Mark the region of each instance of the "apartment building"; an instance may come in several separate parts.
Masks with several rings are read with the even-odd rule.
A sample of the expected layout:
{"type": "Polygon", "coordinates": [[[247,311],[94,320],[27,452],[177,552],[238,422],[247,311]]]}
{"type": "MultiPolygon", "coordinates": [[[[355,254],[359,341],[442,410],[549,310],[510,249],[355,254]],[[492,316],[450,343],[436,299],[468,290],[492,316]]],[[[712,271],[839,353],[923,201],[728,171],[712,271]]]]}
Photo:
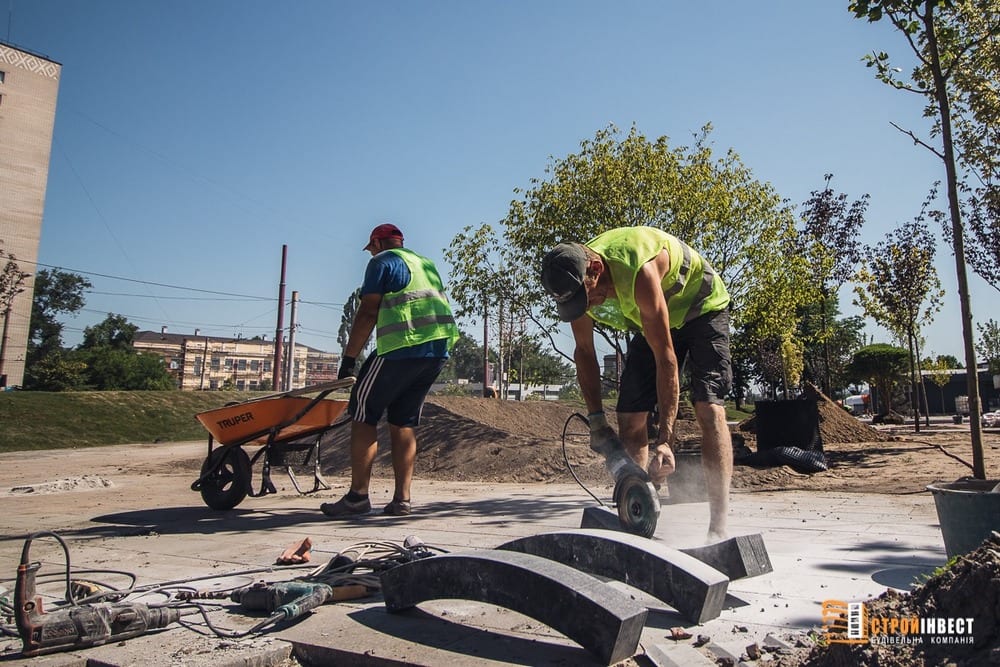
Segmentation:
{"type": "Polygon", "coordinates": [[[0,299],[0,386],[19,386],[23,380],[34,281],[48,176],[61,65],[43,56],[0,40],[0,168],[0,249],[4,254],[0,269],[7,263],[7,255],[15,255],[19,269],[32,275],[23,284],[24,289],[9,304],[0,299]]]}
{"type": "MultiPolygon", "coordinates": [[[[242,338],[203,336],[196,333],[190,335],[150,331],[139,331],[134,336],[133,347],[136,351],[160,355],[180,390],[218,390],[223,388],[244,391],[272,390],[274,351],[274,342],[263,338],[246,339],[242,338]]],[[[340,356],[296,343],[291,357],[290,390],[336,380],[340,356]]],[[[290,355],[287,344],[283,349],[286,359],[290,355]]]]}

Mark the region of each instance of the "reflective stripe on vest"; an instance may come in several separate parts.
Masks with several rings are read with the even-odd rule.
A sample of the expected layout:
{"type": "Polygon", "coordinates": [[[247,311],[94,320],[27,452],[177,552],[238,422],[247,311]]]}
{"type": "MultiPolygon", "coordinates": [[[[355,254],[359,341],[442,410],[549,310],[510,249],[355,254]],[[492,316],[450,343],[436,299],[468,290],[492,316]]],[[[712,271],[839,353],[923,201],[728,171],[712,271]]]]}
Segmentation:
{"type": "Polygon", "coordinates": [[[385,294],[380,305],[376,327],[376,348],[379,355],[407,347],[411,347],[435,340],[447,339],[449,350],[458,337],[458,330],[439,276],[432,262],[405,248],[397,248],[386,251],[394,253],[404,261],[410,272],[410,281],[402,290],[385,294]]]}

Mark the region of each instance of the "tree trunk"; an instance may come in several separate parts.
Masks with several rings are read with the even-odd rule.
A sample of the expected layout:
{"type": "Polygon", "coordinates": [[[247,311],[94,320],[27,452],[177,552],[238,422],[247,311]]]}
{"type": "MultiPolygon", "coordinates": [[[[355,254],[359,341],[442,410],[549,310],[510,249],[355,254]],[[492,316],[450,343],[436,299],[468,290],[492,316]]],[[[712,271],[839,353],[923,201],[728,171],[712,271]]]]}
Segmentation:
{"type": "Polygon", "coordinates": [[[952,132],[950,104],[942,68],[934,24],[934,9],[938,0],[925,0],[923,20],[925,28],[937,103],[939,108],[952,233],[953,253],[955,258],[962,323],[963,342],[966,361],[974,478],[986,479],[982,428],[980,419],[981,405],[978,382],[978,369],[973,339],[973,326],[968,281],[964,251],[964,233],[960,209],[956,168],[952,132]]]}

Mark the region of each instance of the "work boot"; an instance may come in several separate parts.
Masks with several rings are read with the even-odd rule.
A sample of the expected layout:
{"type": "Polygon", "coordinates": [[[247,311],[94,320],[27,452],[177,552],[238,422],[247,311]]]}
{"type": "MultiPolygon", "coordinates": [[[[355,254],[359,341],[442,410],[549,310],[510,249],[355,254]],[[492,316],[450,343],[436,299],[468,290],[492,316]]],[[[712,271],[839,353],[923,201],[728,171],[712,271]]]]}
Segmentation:
{"type": "Polygon", "coordinates": [[[358,501],[351,501],[345,496],[334,503],[325,503],[321,504],[320,509],[326,516],[336,518],[355,515],[362,515],[370,513],[371,509],[371,504],[368,497],[358,501]]]}
{"type": "Polygon", "coordinates": [[[403,516],[411,514],[411,505],[410,501],[394,499],[383,508],[383,513],[387,515],[398,516],[403,516]]]}

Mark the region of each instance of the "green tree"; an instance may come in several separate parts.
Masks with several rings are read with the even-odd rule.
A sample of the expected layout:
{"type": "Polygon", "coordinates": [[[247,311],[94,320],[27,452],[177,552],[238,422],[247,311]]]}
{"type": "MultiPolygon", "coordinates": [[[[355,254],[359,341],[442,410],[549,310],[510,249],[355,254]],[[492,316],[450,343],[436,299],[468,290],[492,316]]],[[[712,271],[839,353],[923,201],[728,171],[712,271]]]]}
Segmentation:
{"type": "Polygon", "coordinates": [[[977,343],[977,350],[987,364],[990,374],[1000,374],[1000,324],[991,318],[985,324],[977,324],[980,337],[977,343]]]}
{"type": "Polygon", "coordinates": [[[4,376],[4,367],[7,354],[7,345],[9,322],[15,297],[24,291],[24,282],[31,274],[21,271],[16,261],[16,257],[11,254],[6,254],[0,249],[0,262],[7,258],[0,275],[0,313],[3,317],[2,329],[0,327],[0,377],[4,376]]]}
{"type": "Polygon", "coordinates": [[[35,370],[35,366],[45,358],[62,352],[62,336],[63,324],[56,319],[61,315],[78,313],[85,303],[83,292],[93,286],[82,276],[57,269],[39,271],[35,278],[26,359],[25,387],[29,389],[43,389],[57,386],[72,387],[76,381],[68,378],[55,379],[60,373],[76,368],[74,364],[67,365],[62,355],[35,370]]]}
{"type": "Polygon", "coordinates": [[[903,224],[889,233],[883,241],[868,250],[866,266],[859,271],[855,288],[856,302],[870,316],[907,344],[910,354],[910,370],[913,393],[912,397],[916,432],[920,430],[919,403],[917,372],[920,355],[919,345],[921,328],[940,308],[944,293],[934,267],[935,243],[925,223],[926,210],[936,193],[932,190],[920,214],[913,221],[903,224]]]}
{"type": "Polygon", "coordinates": [[[875,344],[863,347],[855,353],[848,370],[854,380],[866,382],[875,389],[880,405],[880,410],[876,410],[876,414],[884,417],[893,411],[893,392],[898,382],[904,378],[909,358],[908,350],[886,344],[875,344]]]}
{"type": "Polygon", "coordinates": [[[105,320],[95,325],[85,328],[83,334],[83,341],[79,347],[85,349],[100,347],[105,347],[113,349],[131,350],[135,334],[139,327],[128,322],[125,316],[109,313],[105,320]]]}
{"type": "Polygon", "coordinates": [[[338,331],[337,340],[343,350],[346,346],[349,339],[352,326],[360,304],[361,294],[361,288],[357,287],[350,295],[344,304],[342,317],[338,331]]]}
{"type": "Polygon", "coordinates": [[[803,343],[803,379],[820,386],[823,379],[827,379],[828,387],[823,393],[836,398],[849,383],[846,370],[854,352],[864,344],[864,319],[859,316],[840,318],[839,300],[835,292],[830,297],[807,305],[800,313],[797,336],[803,343]]]}
{"type": "Polygon", "coordinates": [[[483,355],[482,346],[465,333],[460,331],[458,339],[450,352],[450,356],[440,376],[441,380],[449,380],[466,379],[472,382],[482,382],[483,374],[483,355]]]}
{"type": "MultiPolygon", "coordinates": [[[[526,268],[513,249],[498,240],[493,227],[485,223],[476,229],[467,225],[444,251],[446,259],[453,267],[448,292],[454,306],[456,316],[475,323],[482,321],[484,344],[481,365],[485,365],[487,350],[495,351],[495,378],[508,385],[513,376],[509,371],[512,367],[513,349],[529,320],[552,341],[553,324],[546,325],[535,316],[532,307],[541,297],[536,281],[523,280],[526,268]]],[[[501,396],[507,396],[507,392],[501,386],[501,396]]],[[[489,392],[484,383],[484,396],[489,392]]]]}
{"type": "Polygon", "coordinates": [[[562,385],[574,378],[574,369],[562,358],[546,350],[538,336],[524,335],[512,344],[511,368],[516,377],[518,382],[525,384],[543,385],[556,384],[562,385]]]}
{"type": "Polygon", "coordinates": [[[102,322],[84,329],[83,341],[74,353],[74,358],[86,365],[82,373],[87,387],[98,390],[165,390],[177,388],[175,383],[158,355],[136,352],[131,345],[138,328],[121,315],[109,313],[102,322]]]}
{"type": "MultiPolygon", "coordinates": [[[[866,57],[867,66],[875,68],[877,79],[898,89],[918,94],[926,100],[924,115],[934,120],[930,137],[940,139],[940,148],[933,146],[911,131],[904,131],[916,143],[927,149],[942,161],[945,167],[948,201],[949,234],[956,266],[966,369],[977,369],[966,263],[965,237],[960,198],[962,185],[959,170],[964,169],[984,185],[990,198],[996,196],[997,171],[1000,136],[996,119],[1000,117],[1000,99],[997,94],[996,81],[1000,80],[1000,59],[997,54],[1000,31],[1000,0],[855,0],[848,6],[855,16],[875,23],[886,17],[903,36],[906,44],[917,60],[908,81],[897,75],[903,70],[892,66],[888,53],[878,52],[866,57]]],[[[981,422],[974,418],[970,421],[973,457],[973,475],[981,480],[986,476],[981,422]]],[[[981,409],[978,380],[974,371],[968,374],[969,410],[977,415],[981,409]]]]}
{"type": "Polygon", "coordinates": [[[954,355],[936,355],[933,360],[935,366],[941,366],[948,369],[962,369],[963,367],[959,360],[954,355]]]}
{"type": "MultiPolygon", "coordinates": [[[[351,294],[345,302],[337,337],[338,342],[341,346],[341,350],[345,349],[349,340],[351,330],[361,302],[361,288],[357,287],[351,294]]],[[[357,367],[359,368],[364,362],[371,344],[370,339],[363,347],[357,359],[357,367]]]]}
{"type": "Polygon", "coordinates": [[[176,388],[176,384],[169,374],[159,356],[146,353],[139,353],[129,350],[107,346],[101,346],[78,351],[78,358],[86,364],[84,375],[88,387],[97,390],[167,390],[176,388]]]}
{"type": "Polygon", "coordinates": [[[26,388],[41,391],[67,391],[83,389],[86,383],[85,373],[86,369],[86,362],[78,357],[74,352],[57,349],[34,362],[30,368],[30,372],[26,372],[26,388]]]}
{"type": "MultiPolygon", "coordinates": [[[[734,301],[734,328],[750,325],[754,336],[791,338],[797,308],[811,297],[806,286],[804,261],[794,252],[795,224],[791,210],[769,184],[759,182],[732,149],[720,158],[714,154],[709,139],[711,127],[706,126],[690,147],[671,147],[666,136],[650,141],[634,127],[624,136],[613,125],[597,132],[594,139],[582,141],[580,152],[550,162],[543,177],[530,179],[528,189],[517,189],[503,224],[502,241],[489,225],[465,229],[452,243],[453,284],[451,292],[469,314],[481,314],[487,305],[509,301],[521,304],[520,316],[539,318],[541,331],[550,336],[555,318],[551,301],[543,295],[538,280],[524,280],[522,276],[536,276],[543,254],[558,242],[583,241],[614,227],[648,225],[673,233],[704,253],[726,282],[734,301]]],[[[618,336],[598,328],[610,345],[620,351],[618,336]]]]}
{"type": "Polygon", "coordinates": [[[827,173],[824,178],[826,185],[822,190],[812,192],[810,197],[803,205],[802,219],[804,226],[799,238],[799,251],[806,260],[809,276],[819,295],[819,309],[809,309],[810,313],[819,315],[819,326],[804,339],[807,349],[811,343],[818,343],[823,353],[821,365],[813,354],[811,363],[807,362],[812,381],[820,386],[826,395],[832,395],[833,358],[830,343],[833,332],[830,326],[830,311],[831,299],[835,300],[840,287],[852,276],[861,258],[861,244],[859,237],[864,221],[870,195],[866,194],[850,203],[846,194],[834,192],[830,185],[833,175],[827,173]]]}
{"type": "Polygon", "coordinates": [[[927,371],[930,379],[939,388],[942,410],[944,410],[944,387],[950,383],[952,375],[948,360],[943,355],[939,355],[934,359],[925,359],[922,364],[922,370],[927,371]]]}

